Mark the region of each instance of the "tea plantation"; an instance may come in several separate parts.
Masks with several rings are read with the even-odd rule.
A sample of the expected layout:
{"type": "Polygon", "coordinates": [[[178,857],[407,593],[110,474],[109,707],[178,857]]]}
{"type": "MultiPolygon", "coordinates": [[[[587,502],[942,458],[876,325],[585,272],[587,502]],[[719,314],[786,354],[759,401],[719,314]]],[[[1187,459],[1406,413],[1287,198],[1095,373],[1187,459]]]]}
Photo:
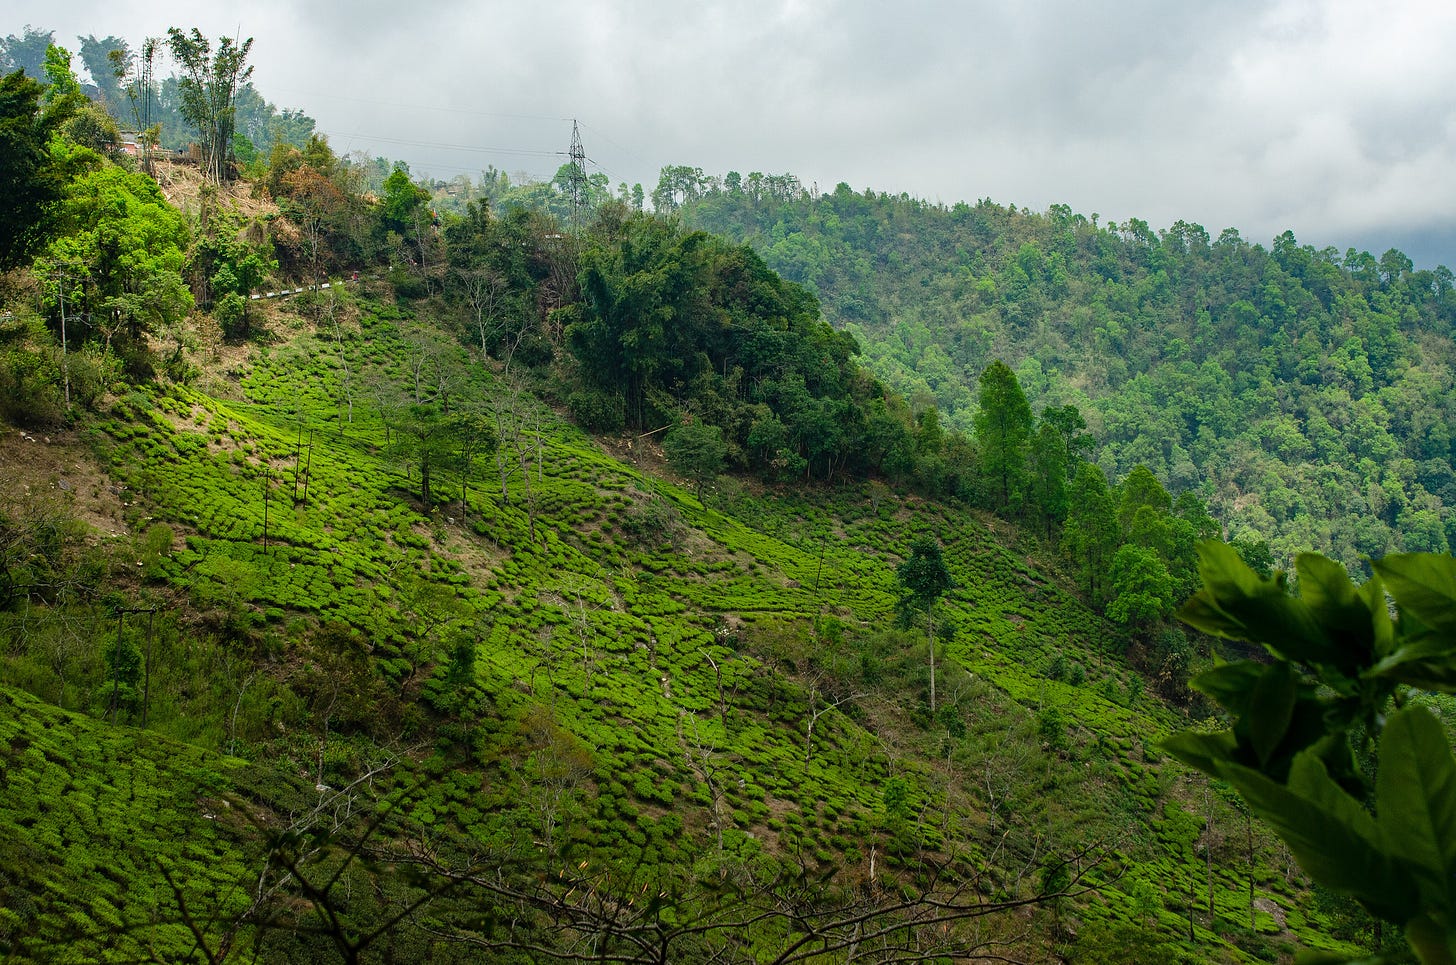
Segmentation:
{"type": "Polygon", "coordinates": [[[978,516],[870,484],[777,489],[724,478],[703,495],[663,471],[653,436],[595,442],[540,397],[542,387],[476,361],[403,308],[361,298],[334,324],[281,314],[273,342],[187,386],[154,384],[119,395],[79,435],[120,492],[131,536],[71,540],[72,570],[98,592],[40,594],[3,614],[0,712],[0,959],[17,961],[368,960],[524,960],[603,953],[624,961],[646,920],[674,960],[896,960],[958,948],[1014,960],[1279,962],[1302,948],[1355,952],[1359,913],[1312,892],[1285,850],[1235,806],[1236,799],[1154,749],[1190,712],[1163,702],[1125,658],[1130,639],[1079,602],[1063,577],[978,516]],[[896,625],[896,568],[920,536],[936,539],[956,585],[937,607],[936,708],[928,703],[931,663],[924,629],[896,625]],[[435,447],[426,421],[469,413],[494,445],[435,447]],[[921,929],[899,927],[937,894],[969,910],[921,929]],[[730,924],[734,901],[764,912],[730,924]],[[853,917],[857,944],[834,944],[853,917]]]}

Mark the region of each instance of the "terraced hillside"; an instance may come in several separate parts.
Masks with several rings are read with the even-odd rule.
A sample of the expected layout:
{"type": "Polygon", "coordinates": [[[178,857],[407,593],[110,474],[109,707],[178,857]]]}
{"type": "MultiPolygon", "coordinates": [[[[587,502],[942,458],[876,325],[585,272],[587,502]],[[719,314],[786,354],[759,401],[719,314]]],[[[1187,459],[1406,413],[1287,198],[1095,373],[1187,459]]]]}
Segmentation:
{"type": "Polygon", "coordinates": [[[1226,797],[1157,752],[1157,740],[1188,720],[1154,696],[1123,657],[1131,642],[979,518],[870,484],[787,492],[723,480],[701,500],[662,474],[652,436],[598,445],[508,374],[470,361],[450,340],[396,306],[338,296],[273,320],[277,341],[194,386],[136,388],[85,431],[124,501],[130,540],[110,544],[104,597],[37,599],[4,614],[3,678],[82,714],[65,713],[9,688],[0,702],[0,812],[7,852],[0,947],[17,960],[185,959],[250,948],[264,958],[437,958],[631,951],[648,926],[674,960],[876,956],[968,949],[1024,960],[1278,961],[1300,946],[1345,948],[1339,907],[1315,902],[1291,860],[1226,797]],[[930,667],[924,630],[896,626],[896,567],[917,535],[937,539],[957,585],[941,606],[936,711],[927,702],[930,667]],[[910,927],[948,895],[960,914],[910,927]],[[740,930],[732,907],[767,908],[740,930]]]}

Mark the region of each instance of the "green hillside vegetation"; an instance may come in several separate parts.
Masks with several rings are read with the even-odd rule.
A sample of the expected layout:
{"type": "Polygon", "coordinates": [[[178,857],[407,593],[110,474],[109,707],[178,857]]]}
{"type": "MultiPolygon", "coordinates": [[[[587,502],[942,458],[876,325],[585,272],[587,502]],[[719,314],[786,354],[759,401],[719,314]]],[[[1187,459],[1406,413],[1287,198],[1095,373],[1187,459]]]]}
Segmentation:
{"type": "Polygon", "coordinates": [[[695,169],[667,168],[653,198],[679,209],[685,222],[752,245],[770,267],[818,295],[830,322],[860,341],[866,366],[907,398],[935,404],[945,425],[969,429],[975,421],[977,376],[994,358],[1014,368],[1034,408],[1074,404],[1084,413],[1097,441],[1096,461],[1114,478],[1145,464],[1174,491],[1191,490],[1201,496],[1233,536],[1267,540],[1282,562],[1311,547],[1347,561],[1402,550],[1446,552],[1456,538],[1451,357],[1456,288],[1449,268],[1418,269],[1399,251],[1315,250],[1285,231],[1266,249],[1228,228],[1214,238],[1202,226],[1180,222],[1160,231],[1137,219],[1106,225],[1057,204],[1042,214],[988,201],[948,206],[846,186],[816,196],[788,176],[710,177],[695,169]]]}
{"type": "MultiPolygon", "coordinates": [[[[456,470],[432,514],[419,502],[414,458],[389,443],[379,409],[360,405],[351,424],[338,398],[342,350],[359,376],[407,377],[402,313],[379,306],[360,311],[337,342],[306,331],[257,356],[230,400],[183,386],[140,388],[115,399],[86,433],[127,494],[134,540],[100,559],[63,534],[47,576],[11,570],[16,585],[66,587],[51,600],[13,594],[4,678],[63,705],[235,756],[214,758],[224,799],[239,755],[277,773],[291,795],[308,782],[340,789],[389,757],[396,762],[375,780],[378,799],[394,801],[406,831],[552,870],[584,861],[608,874],[670,880],[696,903],[699,875],[744,874],[769,883],[790,872],[828,875],[825,895],[875,882],[916,890],[934,866],[976,885],[977,899],[1010,900],[1033,894],[1061,859],[1094,845],[1097,900],[1072,904],[1083,928],[1172,945],[1186,941],[1186,897],[1166,908],[1148,896],[1197,894],[1194,958],[1225,946],[1202,922],[1208,870],[1193,852],[1208,814],[1225,847],[1211,881],[1222,933],[1243,936],[1248,870],[1234,844],[1243,822],[1225,799],[1193,792],[1152,746],[1175,723],[1121,657],[1118,632],[1003,547],[983,524],[930,503],[856,487],[801,496],[742,490],[701,503],[688,492],[611,458],[529,396],[511,397],[475,366],[460,399],[508,399],[539,436],[524,466],[510,449],[506,482],[472,487],[463,519],[456,470]],[[939,539],[957,586],[939,605],[944,650],[937,713],[929,713],[924,633],[886,630],[896,603],[895,566],[913,536],[939,539]],[[116,614],[156,605],[157,614],[116,614]]],[[[1262,833],[1253,873],[1270,911],[1256,910],[1255,926],[1287,942],[1324,942],[1299,876],[1287,877],[1262,833]]],[[[117,922],[56,899],[49,934],[109,942],[117,922]]],[[[261,863],[263,835],[236,839],[222,866],[240,888],[261,863]]],[[[1045,920],[1017,945],[1032,955],[1070,937],[1045,920]]],[[[91,723],[74,741],[108,743],[111,731],[91,723]]]]}
{"type": "MultiPolygon", "coordinates": [[[[1206,685],[1222,657],[1251,651],[1173,626],[1174,607],[1198,588],[1196,545],[1222,530],[1192,486],[1168,490],[1145,459],[1110,477],[1085,455],[1104,444],[1088,399],[1052,399],[1001,360],[979,366],[970,418],[888,388],[856,359],[876,349],[826,322],[813,291],[776,273],[749,247],[650,213],[569,165],[536,198],[503,182],[451,215],[399,164],[371,187],[375,164],[339,158],[318,135],[247,164],[218,114],[191,113],[210,152],[200,166],[126,157],[72,136],[87,106],[53,46],[48,87],[13,72],[2,80],[14,245],[3,251],[0,392],[9,487],[0,504],[0,820],[5,823],[0,950],[13,960],[362,960],[877,961],[985,956],[1088,961],[1279,961],[1305,948],[1346,956],[1398,942],[1341,888],[1318,890],[1228,783],[1202,779],[1158,749],[1175,730],[1214,730],[1245,710],[1206,685]],[[587,183],[594,211],[552,214],[587,183]]],[[[245,69],[248,48],[173,32],[199,60],[199,87],[245,69]]],[[[1269,545],[1246,533],[1220,557],[1268,572],[1269,545]]],[[[684,200],[682,184],[653,196],[660,211],[684,200]]]]}

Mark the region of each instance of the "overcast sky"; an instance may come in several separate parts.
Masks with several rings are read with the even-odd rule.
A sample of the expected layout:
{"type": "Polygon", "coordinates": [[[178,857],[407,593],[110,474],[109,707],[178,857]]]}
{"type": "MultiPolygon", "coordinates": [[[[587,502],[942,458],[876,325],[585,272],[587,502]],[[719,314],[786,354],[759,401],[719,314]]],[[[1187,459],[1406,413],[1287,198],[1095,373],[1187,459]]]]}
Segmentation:
{"type": "Polygon", "coordinates": [[[1456,265],[1456,5],[1447,0],[1312,0],[969,2],[802,0],[701,5],[659,0],[414,0],[188,2],[13,0],[0,35],[34,25],[76,50],[78,34],[119,35],[134,44],[171,26],[253,38],[254,84],[268,101],[312,115],[340,154],[358,149],[409,161],[415,173],[476,175],[488,165],[548,178],[565,158],[573,118],[579,119],[587,155],[612,180],[654,185],[662,165],[687,164],[712,172],[792,173],[826,191],[839,182],[950,203],[985,198],[1040,210],[1058,202],[1117,221],[1136,215],[1159,229],[1181,218],[1265,244],[1288,228],[1305,244],[1404,249],[1421,266],[1456,265]]]}

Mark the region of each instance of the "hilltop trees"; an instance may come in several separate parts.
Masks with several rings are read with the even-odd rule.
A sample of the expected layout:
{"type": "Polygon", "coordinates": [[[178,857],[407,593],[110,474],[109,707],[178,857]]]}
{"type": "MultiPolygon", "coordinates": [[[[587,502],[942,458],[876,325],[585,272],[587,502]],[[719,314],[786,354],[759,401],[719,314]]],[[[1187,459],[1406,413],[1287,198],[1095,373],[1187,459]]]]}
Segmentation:
{"type": "Polygon", "coordinates": [[[612,236],[595,240],[580,256],[581,302],[567,307],[566,343],[589,390],[619,401],[628,427],[653,428],[674,418],[674,408],[698,408],[704,421],[721,428],[731,458],[740,464],[771,475],[830,478],[853,459],[864,420],[863,401],[870,389],[851,360],[856,344],[821,321],[812,295],[772,273],[748,248],[728,245],[702,232],[685,232],[677,223],[635,213],[627,216],[612,236]]]}
{"type": "MultiPolygon", "coordinates": [[[[1076,404],[1098,430],[1098,462],[1116,478],[1143,464],[1172,491],[1198,490],[1234,536],[1268,540],[1276,560],[1313,545],[1341,559],[1412,549],[1438,550],[1456,539],[1456,493],[1446,475],[1454,454],[1448,426],[1456,417],[1451,350],[1456,290],[1449,268],[1418,269],[1398,250],[1383,254],[1300,245],[1291,232],[1260,246],[1231,229],[1211,238],[1203,227],[1180,221],[1161,233],[1134,219],[1125,225],[1100,224],[1059,204],[1042,213],[989,201],[948,206],[872,191],[799,192],[783,196],[747,190],[752,176],[717,185],[709,177],[679,211],[686,223],[756,244],[771,267],[813,288],[833,324],[863,340],[865,367],[899,393],[935,403],[945,428],[972,429],[978,402],[974,377],[998,356],[1017,372],[1034,413],[1076,404]]],[[[981,497],[989,509],[1000,491],[981,497]]]]}
{"type": "Polygon", "coordinates": [[[178,83],[181,115],[197,129],[202,153],[202,169],[213,182],[220,183],[230,177],[228,165],[236,123],[235,100],[239,86],[250,78],[253,68],[245,65],[253,43],[252,37],[239,43],[228,37],[219,38],[215,54],[210,42],[194,27],[188,34],[175,27],[168,29],[168,45],[174,59],[184,72],[178,83]]]}
{"type": "Polygon", "coordinates": [[[18,70],[0,77],[0,221],[6,228],[0,232],[0,272],[26,264],[55,229],[57,209],[64,194],[68,171],[64,159],[49,152],[50,141],[75,109],[74,103],[63,99],[41,106],[42,85],[18,70]]]}

